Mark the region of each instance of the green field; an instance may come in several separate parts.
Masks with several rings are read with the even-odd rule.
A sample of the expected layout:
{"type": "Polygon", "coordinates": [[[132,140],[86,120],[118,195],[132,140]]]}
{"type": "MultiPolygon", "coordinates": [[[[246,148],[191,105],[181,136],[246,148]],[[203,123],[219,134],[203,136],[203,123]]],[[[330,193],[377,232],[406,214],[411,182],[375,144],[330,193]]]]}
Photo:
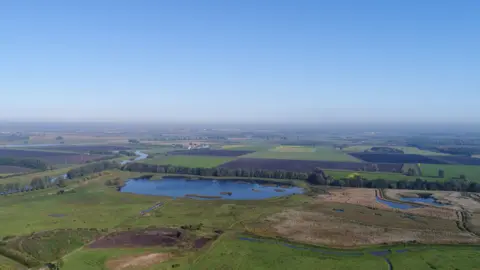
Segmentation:
{"type": "Polygon", "coordinates": [[[335,149],[331,147],[317,147],[313,148],[305,147],[294,147],[296,148],[282,146],[282,148],[272,148],[266,151],[262,151],[249,154],[241,156],[247,158],[258,158],[281,159],[304,160],[322,160],[326,161],[349,162],[361,162],[361,161],[347,154],[335,149]]]}
{"type": "Polygon", "coordinates": [[[353,177],[355,175],[359,175],[369,180],[374,180],[381,179],[393,181],[405,180],[408,181],[415,181],[415,179],[420,178],[429,181],[436,181],[440,179],[432,177],[409,176],[399,173],[377,172],[358,172],[354,171],[336,170],[325,170],[326,175],[330,175],[336,179],[353,177]]]}
{"type": "Polygon", "coordinates": [[[476,270],[480,270],[479,247],[472,248],[462,247],[463,246],[455,247],[433,246],[428,250],[421,250],[400,254],[392,254],[388,256],[395,270],[427,269],[450,270],[468,270],[466,269],[476,270]]]}
{"type": "Polygon", "coordinates": [[[177,155],[173,156],[165,156],[157,158],[152,159],[148,159],[142,160],[142,163],[162,165],[169,165],[190,167],[194,168],[198,167],[207,168],[215,167],[227,162],[234,160],[236,158],[226,157],[199,156],[186,156],[177,155]]]}
{"type": "Polygon", "coordinates": [[[13,260],[6,257],[0,255],[0,269],[5,270],[22,270],[27,269],[27,267],[22,265],[19,263],[13,260]]]}
{"type": "MultiPolygon", "coordinates": [[[[430,156],[440,156],[449,155],[442,153],[425,150],[422,150],[415,147],[397,146],[388,146],[388,145],[384,147],[388,147],[398,149],[404,151],[405,154],[414,154],[430,156]]],[[[346,152],[363,152],[372,148],[373,147],[378,146],[382,146],[380,145],[358,145],[356,146],[351,146],[343,148],[342,150],[346,152]]]]}
{"type": "Polygon", "coordinates": [[[437,177],[439,169],[443,169],[445,174],[445,179],[459,178],[462,174],[466,176],[468,180],[473,181],[480,183],[480,166],[464,165],[455,165],[433,164],[421,164],[420,167],[422,171],[423,176],[433,177],[437,177]]]}
{"type": "Polygon", "coordinates": [[[355,257],[325,256],[318,252],[292,249],[280,244],[264,243],[244,241],[225,236],[212,247],[209,252],[198,258],[192,266],[181,269],[283,269],[287,270],[298,269],[330,269],[355,270],[359,269],[378,270],[386,269],[386,264],[379,258],[373,256],[355,257]]]}
{"type": "Polygon", "coordinates": [[[78,166],[72,166],[64,168],[53,170],[49,170],[35,173],[31,173],[12,177],[1,179],[0,178],[0,183],[11,183],[18,182],[22,184],[26,184],[30,183],[33,178],[36,177],[42,177],[40,178],[47,176],[52,177],[56,177],[60,175],[62,175],[66,173],[72,168],[80,166],[81,165],[76,165],[78,166]]]}
{"type": "MultiPolygon", "coordinates": [[[[396,211],[377,210],[352,204],[328,203],[317,204],[315,196],[298,195],[254,201],[242,200],[199,200],[137,195],[119,192],[104,185],[105,180],[119,177],[123,179],[137,177],[142,174],[115,170],[86,182],[71,183],[69,187],[75,192],[57,195],[55,188],[5,196],[0,196],[0,236],[9,248],[42,262],[54,261],[61,258],[64,264],[60,269],[83,270],[109,269],[106,265],[113,260],[144,254],[159,253],[173,254],[170,260],[134,269],[172,269],[172,265],[176,265],[175,269],[334,269],[387,269],[387,265],[383,258],[371,255],[368,251],[387,248],[379,247],[356,250],[364,254],[359,257],[328,255],[313,251],[288,247],[285,242],[269,238],[267,243],[246,241],[238,238],[255,228],[265,226],[270,229],[271,216],[289,210],[310,213],[328,226],[330,220],[337,218],[343,223],[353,222],[359,227],[362,223],[387,230],[394,224],[398,228],[419,230],[440,228],[453,234],[457,228],[454,221],[420,217],[415,221],[403,218],[396,211]],[[181,246],[161,247],[104,248],[94,249],[82,245],[89,242],[97,235],[156,226],[177,228],[183,225],[200,225],[200,229],[194,232],[198,236],[211,234],[213,230],[221,229],[224,233],[201,249],[186,249],[181,246]],[[164,202],[162,206],[146,215],[140,215],[140,212],[159,202],[164,202]],[[333,208],[345,209],[344,213],[334,213],[333,208]]],[[[432,250],[416,251],[409,253],[387,255],[391,260],[395,269],[426,269],[425,265],[432,265],[438,269],[475,269],[478,252],[465,247],[449,247],[439,246],[432,250]]],[[[26,269],[10,259],[0,256],[0,269],[26,269]]],[[[290,243],[297,247],[307,247],[300,243],[290,243]]],[[[329,171],[328,173],[350,173],[346,171],[329,171]]],[[[377,176],[383,173],[360,173],[377,176]]],[[[330,237],[328,231],[321,237],[330,237]]],[[[294,218],[294,224],[301,219],[294,218]]]]}

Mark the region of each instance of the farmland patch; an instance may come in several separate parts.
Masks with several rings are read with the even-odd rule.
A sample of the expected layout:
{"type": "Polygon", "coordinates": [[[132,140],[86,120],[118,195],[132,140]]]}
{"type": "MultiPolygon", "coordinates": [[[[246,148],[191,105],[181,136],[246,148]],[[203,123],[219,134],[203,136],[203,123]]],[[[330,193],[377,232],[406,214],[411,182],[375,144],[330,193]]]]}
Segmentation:
{"type": "Polygon", "coordinates": [[[420,167],[422,171],[423,176],[438,177],[439,170],[443,170],[445,179],[460,178],[463,174],[468,180],[480,183],[480,166],[461,165],[431,164],[421,164],[420,167]]]}
{"type": "MultiPolygon", "coordinates": [[[[413,154],[427,156],[443,156],[448,155],[448,154],[420,149],[415,147],[399,146],[391,146],[387,145],[383,147],[386,147],[396,149],[403,151],[404,154],[413,154]]],[[[363,152],[368,151],[373,147],[378,147],[380,146],[368,145],[356,145],[354,146],[349,146],[342,149],[343,151],[348,152],[363,152]]]]}
{"type": "Polygon", "coordinates": [[[89,155],[79,154],[76,154],[72,155],[64,155],[56,156],[40,157],[39,159],[44,161],[50,164],[81,164],[85,163],[102,159],[108,156],[103,155],[89,155]]]}
{"type": "Polygon", "coordinates": [[[480,165],[480,159],[476,158],[469,157],[465,156],[443,156],[439,157],[435,157],[435,159],[442,161],[446,163],[452,164],[467,165],[480,165]]]}
{"type": "Polygon", "coordinates": [[[44,151],[26,150],[7,149],[3,148],[5,149],[0,149],[0,158],[35,158],[55,156],[66,156],[71,155],[71,153],[53,152],[44,151]]]}
{"type": "Polygon", "coordinates": [[[279,159],[302,160],[323,160],[327,161],[350,162],[361,162],[356,158],[354,157],[330,147],[317,147],[291,146],[282,146],[282,148],[276,148],[265,151],[258,152],[252,153],[242,157],[249,158],[279,159]]]}
{"type": "Polygon", "coordinates": [[[281,145],[272,149],[271,151],[278,152],[301,152],[299,153],[308,152],[315,152],[316,149],[313,147],[299,146],[281,145]]]}
{"type": "Polygon", "coordinates": [[[210,149],[195,149],[193,150],[181,150],[168,152],[169,155],[183,155],[204,156],[209,156],[230,157],[235,157],[240,156],[251,153],[254,151],[240,150],[232,150],[220,149],[216,150],[210,149]]]}
{"type": "Polygon", "coordinates": [[[28,168],[15,166],[0,165],[0,174],[11,174],[26,173],[34,171],[34,170],[28,168]]]}
{"type": "Polygon", "coordinates": [[[97,155],[75,154],[63,152],[54,152],[42,151],[26,150],[4,149],[0,149],[0,158],[13,158],[18,159],[33,158],[37,159],[42,160],[50,164],[80,164],[89,161],[101,159],[105,157],[104,155],[97,155]]]}
{"type": "MultiPolygon", "coordinates": [[[[273,159],[247,158],[242,158],[220,165],[219,168],[237,169],[255,169],[278,170],[297,172],[308,172],[312,171],[316,168],[338,170],[368,171],[376,171],[375,166],[371,164],[355,162],[343,162],[325,161],[303,160],[273,159]]],[[[378,171],[392,172],[393,171],[399,172],[402,168],[402,164],[376,164],[378,171]]]]}
{"type": "Polygon", "coordinates": [[[437,157],[433,158],[420,155],[412,154],[381,154],[373,153],[362,152],[358,153],[349,153],[353,156],[367,162],[382,163],[415,163],[438,164],[447,164],[447,162],[437,159],[437,157]]]}
{"type": "Polygon", "coordinates": [[[215,167],[227,162],[234,160],[234,158],[228,157],[203,156],[186,156],[177,155],[173,156],[162,157],[157,159],[146,159],[142,161],[142,163],[162,165],[166,165],[181,166],[195,168],[210,168],[215,167]]]}
{"type": "Polygon", "coordinates": [[[104,152],[115,151],[130,150],[131,148],[126,146],[114,145],[60,145],[56,146],[40,147],[35,147],[39,149],[50,150],[65,151],[76,152],[80,152],[99,151],[104,152]]]}

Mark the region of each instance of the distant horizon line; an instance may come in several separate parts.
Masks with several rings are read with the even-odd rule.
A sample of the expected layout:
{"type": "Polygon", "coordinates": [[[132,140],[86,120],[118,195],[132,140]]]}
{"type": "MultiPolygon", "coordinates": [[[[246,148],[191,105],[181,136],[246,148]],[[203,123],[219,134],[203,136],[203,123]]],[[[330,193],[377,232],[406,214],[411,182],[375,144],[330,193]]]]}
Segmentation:
{"type": "Polygon", "coordinates": [[[119,124],[185,124],[189,125],[204,124],[232,125],[236,124],[261,125],[293,125],[297,124],[301,125],[316,124],[347,124],[345,125],[366,124],[393,125],[408,125],[429,124],[442,125],[440,124],[451,125],[480,125],[480,120],[478,121],[429,121],[425,120],[421,121],[408,121],[404,120],[400,121],[377,121],[349,120],[327,121],[323,120],[313,121],[286,121],[282,122],[276,121],[240,121],[236,120],[228,121],[203,121],[173,120],[98,120],[86,119],[82,120],[76,119],[57,119],[53,120],[47,119],[32,119],[28,120],[24,119],[0,119],[0,124],[14,124],[18,123],[25,124],[40,124],[44,123],[63,124],[119,124]]]}

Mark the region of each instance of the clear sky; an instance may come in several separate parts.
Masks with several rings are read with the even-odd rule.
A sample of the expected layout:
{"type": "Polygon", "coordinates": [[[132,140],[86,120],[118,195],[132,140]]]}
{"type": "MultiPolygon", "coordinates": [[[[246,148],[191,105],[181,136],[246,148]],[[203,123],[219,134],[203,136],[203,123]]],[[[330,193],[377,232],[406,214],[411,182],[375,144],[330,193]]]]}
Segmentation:
{"type": "Polygon", "coordinates": [[[405,0],[401,1],[374,0],[284,1],[277,0],[159,1],[88,0],[76,1],[33,1],[2,0],[0,6],[0,119],[19,120],[57,120],[223,122],[229,121],[256,122],[388,121],[480,121],[480,1],[405,0]]]}

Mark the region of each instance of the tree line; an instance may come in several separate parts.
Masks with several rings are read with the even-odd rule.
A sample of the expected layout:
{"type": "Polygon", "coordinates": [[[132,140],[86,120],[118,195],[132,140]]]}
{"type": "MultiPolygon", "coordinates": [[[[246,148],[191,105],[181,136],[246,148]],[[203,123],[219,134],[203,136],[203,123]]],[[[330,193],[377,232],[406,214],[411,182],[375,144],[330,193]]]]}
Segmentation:
{"type": "Polygon", "coordinates": [[[82,177],[91,174],[101,172],[107,170],[114,169],[118,169],[120,168],[120,164],[114,161],[103,161],[99,162],[91,163],[90,164],[75,168],[72,169],[67,172],[67,177],[70,179],[78,177],[82,177]]]}
{"type": "MultiPolygon", "coordinates": [[[[408,189],[425,190],[465,191],[472,192],[480,192],[480,184],[470,181],[464,176],[444,181],[435,181],[437,182],[428,181],[418,178],[414,181],[378,179],[370,180],[358,175],[351,177],[336,179],[326,173],[318,167],[311,172],[295,172],[278,170],[252,169],[248,170],[244,169],[208,168],[192,168],[180,166],[164,165],[155,165],[139,163],[131,163],[124,166],[122,169],[128,171],[151,173],[184,174],[190,175],[220,177],[240,177],[257,178],[280,179],[303,180],[313,185],[322,185],[343,187],[372,188],[408,189]]],[[[440,169],[439,176],[445,175],[440,169]]]]}
{"type": "Polygon", "coordinates": [[[12,166],[23,167],[38,170],[45,170],[49,169],[49,167],[48,163],[38,159],[25,159],[5,158],[0,158],[0,165],[8,166],[12,166]]]}
{"type": "Polygon", "coordinates": [[[62,187],[66,186],[65,179],[62,177],[52,177],[48,176],[40,177],[37,176],[32,179],[30,183],[26,185],[22,185],[18,182],[0,184],[0,194],[4,195],[22,192],[27,192],[42,189],[53,187],[62,187]]]}

